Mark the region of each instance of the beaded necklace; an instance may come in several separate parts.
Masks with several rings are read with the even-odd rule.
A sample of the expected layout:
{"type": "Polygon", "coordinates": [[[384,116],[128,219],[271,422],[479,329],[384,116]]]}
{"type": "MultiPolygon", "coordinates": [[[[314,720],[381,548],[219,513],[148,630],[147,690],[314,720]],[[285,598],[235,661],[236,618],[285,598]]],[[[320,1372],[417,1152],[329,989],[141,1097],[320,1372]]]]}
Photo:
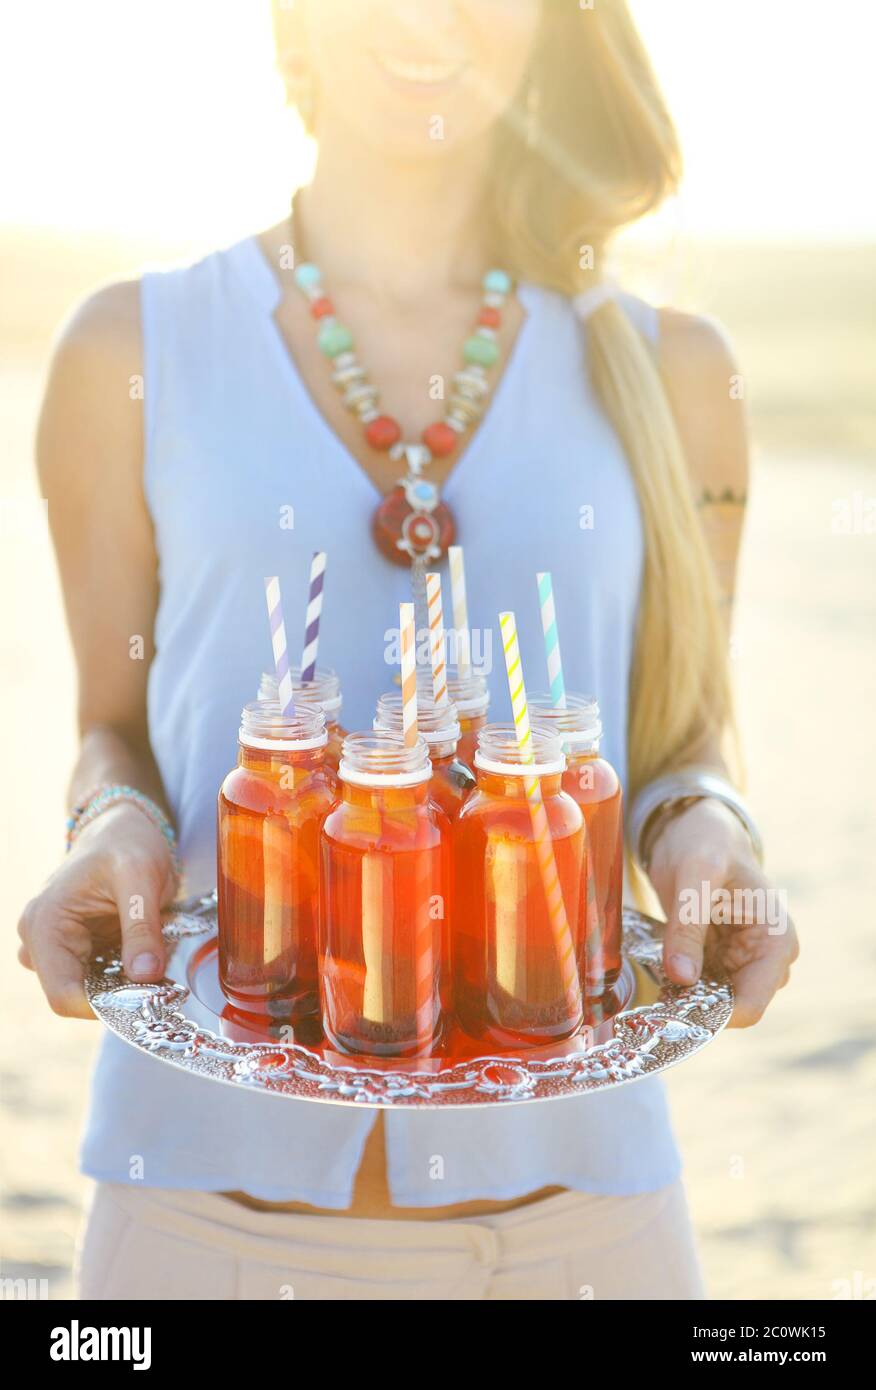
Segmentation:
{"type": "Polygon", "coordinates": [[[419,441],[404,441],[399,421],[379,410],[379,391],[357,359],[352,332],[336,318],[333,303],[324,290],[322,272],[314,263],[304,262],[294,266],[294,281],[309,302],[310,312],[317,325],[317,345],[333,366],[332,379],[347,408],[361,420],[368,445],[405,464],[406,473],[375,510],[371,530],[380,552],[394,563],[413,566],[415,595],[422,587],[427,563],[441,558],[455,538],[456,526],[450,509],[441,501],[439,486],[422,474],[434,458],[450,456],[461,437],[482,414],[491,385],[488,374],[499,358],[498,333],[501,326],[501,311],[513,282],[504,270],[490,269],[483,278],[483,298],[473,331],[463,344],[463,368],[455,373],[444,419],[426,426],[419,441]]]}

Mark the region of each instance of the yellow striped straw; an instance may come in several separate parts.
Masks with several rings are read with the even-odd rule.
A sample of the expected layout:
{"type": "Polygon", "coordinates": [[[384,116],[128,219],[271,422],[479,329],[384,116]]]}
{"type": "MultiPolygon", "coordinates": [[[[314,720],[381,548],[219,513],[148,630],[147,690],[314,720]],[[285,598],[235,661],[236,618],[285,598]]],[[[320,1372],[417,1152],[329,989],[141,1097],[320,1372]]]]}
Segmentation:
{"type": "Polygon", "coordinates": [[[411,603],[401,603],[400,608],[402,723],[404,743],[408,747],[415,746],[418,738],[417,707],[416,655],[415,642],[415,605],[411,603]]]}
{"type": "MultiPolygon", "coordinates": [[[[538,776],[524,777],[524,789],[530,812],[536,856],[543,883],[551,928],[557,952],[563,989],[569,1009],[578,1014],[582,1012],[582,997],[573,936],[568,920],[548,821],[538,776]]],[[[524,763],[535,763],[530,721],[514,612],[502,612],[499,617],[514,723],[519,747],[524,763]]]]}
{"type": "Polygon", "coordinates": [[[468,615],[463,550],[461,546],[449,546],[448,552],[451,586],[451,595],[455,636],[457,673],[462,678],[468,678],[472,675],[471,658],[471,641],[468,615]]]}
{"type": "Polygon", "coordinates": [[[448,705],[447,674],[441,579],[439,574],[429,572],[426,576],[426,583],[428,618],[430,633],[430,651],[434,702],[437,709],[448,705]]]}

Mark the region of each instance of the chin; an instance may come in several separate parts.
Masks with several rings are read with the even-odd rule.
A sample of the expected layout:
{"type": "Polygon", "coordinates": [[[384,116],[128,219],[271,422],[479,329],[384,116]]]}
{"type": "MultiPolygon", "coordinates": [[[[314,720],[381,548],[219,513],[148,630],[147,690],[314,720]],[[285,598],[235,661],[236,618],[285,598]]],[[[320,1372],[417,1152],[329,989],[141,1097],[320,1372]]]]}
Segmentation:
{"type": "Polygon", "coordinates": [[[345,107],[341,119],[362,139],[382,152],[388,160],[439,159],[488,135],[496,122],[496,113],[487,110],[464,90],[440,97],[433,93],[404,95],[382,93],[372,102],[358,101],[354,107],[345,107]]]}

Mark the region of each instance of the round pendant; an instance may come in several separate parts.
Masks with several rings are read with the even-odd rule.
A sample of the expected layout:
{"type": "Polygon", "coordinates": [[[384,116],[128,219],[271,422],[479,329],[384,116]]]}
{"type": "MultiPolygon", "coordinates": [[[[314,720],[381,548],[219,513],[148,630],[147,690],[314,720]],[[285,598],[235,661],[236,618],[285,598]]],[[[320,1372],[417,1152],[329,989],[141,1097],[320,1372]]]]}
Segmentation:
{"type": "Polygon", "coordinates": [[[372,529],[377,546],[386,558],[401,566],[408,566],[414,556],[437,560],[443,557],[455,537],[455,523],[449,508],[442,502],[437,502],[428,511],[412,508],[403,485],[397,485],[383,500],[374,513],[372,529]]]}

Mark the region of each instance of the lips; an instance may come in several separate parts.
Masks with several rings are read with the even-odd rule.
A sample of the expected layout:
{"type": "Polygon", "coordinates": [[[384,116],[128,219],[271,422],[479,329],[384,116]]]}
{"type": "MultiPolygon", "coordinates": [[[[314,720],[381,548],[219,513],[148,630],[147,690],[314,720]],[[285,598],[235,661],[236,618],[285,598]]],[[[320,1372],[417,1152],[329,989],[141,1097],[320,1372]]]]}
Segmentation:
{"type": "Polygon", "coordinates": [[[462,61],[417,61],[378,51],[373,51],[373,56],[377,64],[386,75],[394,81],[410,88],[431,89],[448,85],[457,79],[465,69],[466,63],[462,61]]]}

